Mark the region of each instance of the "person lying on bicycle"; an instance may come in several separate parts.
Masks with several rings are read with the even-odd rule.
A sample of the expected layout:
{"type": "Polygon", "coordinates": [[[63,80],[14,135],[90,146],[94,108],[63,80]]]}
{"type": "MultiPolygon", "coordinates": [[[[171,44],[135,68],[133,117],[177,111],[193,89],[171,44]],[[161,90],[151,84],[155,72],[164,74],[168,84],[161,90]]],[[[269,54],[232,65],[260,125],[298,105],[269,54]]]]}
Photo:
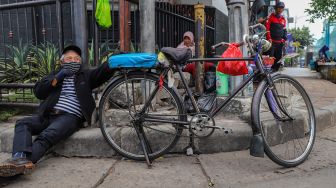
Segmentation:
{"type": "Polygon", "coordinates": [[[61,60],[61,67],[59,71],[50,73],[35,84],[34,89],[35,96],[42,101],[38,110],[39,114],[21,119],[16,122],[14,135],[12,157],[0,165],[0,177],[7,177],[22,174],[34,168],[35,163],[41,159],[48,149],[62,140],[66,139],[83,126],[84,121],[91,122],[91,117],[96,105],[91,91],[110,79],[114,71],[108,67],[108,63],[104,63],[97,68],[93,69],[86,69],[82,66],[81,49],[74,45],[70,45],[63,50],[61,60]],[[32,135],[37,135],[36,139],[32,141],[32,135]]]}

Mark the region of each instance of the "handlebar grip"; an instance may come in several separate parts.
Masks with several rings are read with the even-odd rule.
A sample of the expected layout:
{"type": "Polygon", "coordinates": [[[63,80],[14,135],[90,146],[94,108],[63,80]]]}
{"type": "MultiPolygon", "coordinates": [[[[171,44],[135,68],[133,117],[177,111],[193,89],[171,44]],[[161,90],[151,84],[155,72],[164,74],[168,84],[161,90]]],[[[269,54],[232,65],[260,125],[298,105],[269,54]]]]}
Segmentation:
{"type": "Polygon", "coordinates": [[[216,44],[212,46],[211,47],[212,50],[214,50],[219,47],[223,45],[223,43],[219,43],[217,44],[216,44]]]}
{"type": "Polygon", "coordinates": [[[250,29],[253,30],[260,27],[261,28],[264,30],[266,30],[266,27],[262,24],[261,23],[254,25],[250,26],[250,29]]]}

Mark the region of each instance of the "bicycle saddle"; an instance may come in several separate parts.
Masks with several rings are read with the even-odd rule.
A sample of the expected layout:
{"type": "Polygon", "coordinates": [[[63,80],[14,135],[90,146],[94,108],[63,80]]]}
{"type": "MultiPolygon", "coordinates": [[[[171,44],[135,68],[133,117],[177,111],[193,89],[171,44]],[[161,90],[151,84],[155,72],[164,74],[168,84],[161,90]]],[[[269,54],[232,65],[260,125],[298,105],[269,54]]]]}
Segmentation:
{"type": "Polygon", "coordinates": [[[183,64],[192,57],[192,53],[191,49],[187,48],[179,48],[165,47],[161,49],[161,53],[162,51],[167,57],[168,58],[172,60],[176,64],[183,64]]]}

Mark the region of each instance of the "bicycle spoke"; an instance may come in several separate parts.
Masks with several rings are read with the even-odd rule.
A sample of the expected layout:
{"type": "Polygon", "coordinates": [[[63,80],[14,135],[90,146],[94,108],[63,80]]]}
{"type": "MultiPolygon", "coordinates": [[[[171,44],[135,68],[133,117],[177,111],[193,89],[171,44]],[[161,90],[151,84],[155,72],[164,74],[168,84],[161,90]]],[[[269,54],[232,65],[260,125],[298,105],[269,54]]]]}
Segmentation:
{"type": "Polygon", "coordinates": [[[171,123],[159,123],[143,122],[144,118],[149,115],[153,115],[157,118],[169,118],[179,120],[182,118],[180,111],[182,112],[178,97],[168,88],[165,85],[160,92],[154,93],[156,86],[156,81],[151,77],[137,75],[134,77],[128,76],[127,80],[122,80],[109,89],[102,98],[100,108],[105,110],[100,110],[100,119],[103,121],[110,121],[110,125],[106,128],[106,124],[102,123],[102,128],[103,134],[111,146],[119,153],[126,157],[138,160],[145,160],[142,143],[146,146],[150,158],[154,158],[163,154],[171,147],[175,144],[180,136],[182,130],[171,123]],[[135,123],[142,128],[141,133],[145,142],[141,143],[135,129],[135,123]],[[120,132],[120,141],[119,143],[113,135],[116,130],[120,132]],[[144,110],[143,118],[137,119],[142,111],[144,110]],[[148,108],[144,109],[144,103],[150,103],[148,108]],[[155,98],[151,101],[147,101],[152,94],[155,98]],[[116,127],[121,127],[118,129],[112,129],[116,127]]]}
{"type": "Polygon", "coordinates": [[[303,162],[311,150],[313,143],[311,138],[315,136],[315,123],[314,119],[313,107],[308,97],[304,92],[303,88],[296,82],[286,76],[279,75],[279,80],[273,80],[274,84],[274,96],[277,97],[279,106],[275,106],[266,99],[267,95],[266,96],[267,87],[263,92],[260,97],[258,116],[263,136],[266,146],[266,153],[273,161],[285,166],[294,166],[303,162]],[[277,116],[278,116],[286,119],[278,119],[277,116]],[[274,110],[278,115],[273,114],[274,110]],[[288,119],[289,116],[293,119],[288,119]]]}

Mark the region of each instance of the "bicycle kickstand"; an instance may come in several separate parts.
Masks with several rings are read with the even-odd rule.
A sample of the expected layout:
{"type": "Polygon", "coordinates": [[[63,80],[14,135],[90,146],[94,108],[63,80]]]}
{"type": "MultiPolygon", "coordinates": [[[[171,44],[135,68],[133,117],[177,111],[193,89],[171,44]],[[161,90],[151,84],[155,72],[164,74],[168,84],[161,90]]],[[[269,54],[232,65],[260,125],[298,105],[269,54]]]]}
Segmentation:
{"type": "Polygon", "coordinates": [[[152,164],[149,157],[147,149],[148,148],[147,144],[149,143],[146,143],[145,138],[143,131],[142,129],[142,132],[140,127],[136,127],[136,132],[138,135],[140,142],[142,148],[144,153],[148,168],[151,168],[152,166],[152,164]]]}
{"type": "Polygon", "coordinates": [[[145,143],[144,136],[142,133],[139,133],[140,140],[142,148],[144,153],[148,168],[151,168],[152,166],[152,164],[149,158],[148,152],[147,151],[147,147],[145,143]]]}
{"type": "Polygon", "coordinates": [[[188,146],[183,150],[185,151],[187,156],[189,156],[195,154],[201,154],[201,152],[200,151],[196,149],[194,142],[194,135],[192,131],[190,129],[189,131],[189,142],[188,146]]]}

